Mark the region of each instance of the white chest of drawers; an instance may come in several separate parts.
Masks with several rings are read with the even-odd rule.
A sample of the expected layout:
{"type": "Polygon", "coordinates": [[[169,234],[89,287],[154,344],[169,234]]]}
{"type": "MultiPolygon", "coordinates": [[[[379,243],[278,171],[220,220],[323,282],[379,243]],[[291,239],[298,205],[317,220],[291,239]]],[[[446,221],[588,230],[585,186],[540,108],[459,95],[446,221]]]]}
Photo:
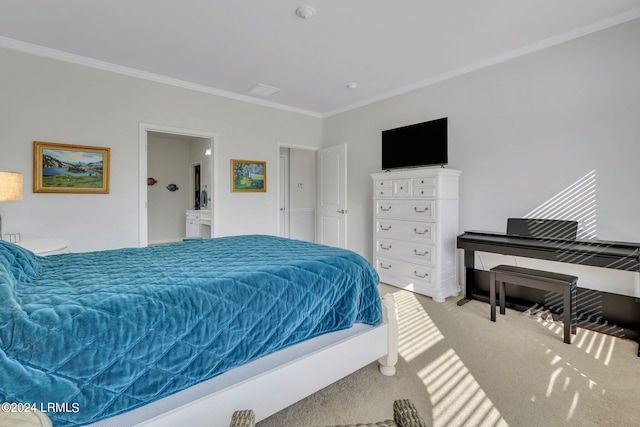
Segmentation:
{"type": "Polygon", "coordinates": [[[372,174],[374,190],[374,264],[382,282],[433,297],[434,301],[442,302],[448,297],[457,295],[460,291],[457,278],[456,239],[458,232],[458,186],[460,171],[443,168],[432,168],[389,172],[372,174]]]}

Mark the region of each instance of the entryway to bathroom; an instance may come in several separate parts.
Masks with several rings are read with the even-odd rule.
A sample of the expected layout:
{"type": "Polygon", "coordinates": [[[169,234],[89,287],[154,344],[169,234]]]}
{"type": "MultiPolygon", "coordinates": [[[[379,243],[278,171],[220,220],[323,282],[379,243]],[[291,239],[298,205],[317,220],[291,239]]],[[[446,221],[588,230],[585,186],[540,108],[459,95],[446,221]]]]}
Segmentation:
{"type": "Polygon", "coordinates": [[[154,126],[141,132],[141,142],[144,136],[144,161],[146,168],[145,187],[140,193],[146,195],[145,209],[141,211],[141,243],[146,240],[142,246],[175,242],[188,238],[209,238],[215,235],[213,202],[215,197],[213,189],[215,141],[215,136],[192,131],[154,126]]]}

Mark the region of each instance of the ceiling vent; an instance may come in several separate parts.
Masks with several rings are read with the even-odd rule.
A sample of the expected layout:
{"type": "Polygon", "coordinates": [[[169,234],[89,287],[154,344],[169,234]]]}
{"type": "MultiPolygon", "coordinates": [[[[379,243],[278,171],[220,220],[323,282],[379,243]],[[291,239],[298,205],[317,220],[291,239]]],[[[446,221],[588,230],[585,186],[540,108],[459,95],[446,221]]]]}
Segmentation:
{"type": "Polygon", "coordinates": [[[281,89],[274,87],[262,84],[258,84],[248,90],[248,93],[266,98],[269,97],[275,93],[280,91],[281,89]]]}

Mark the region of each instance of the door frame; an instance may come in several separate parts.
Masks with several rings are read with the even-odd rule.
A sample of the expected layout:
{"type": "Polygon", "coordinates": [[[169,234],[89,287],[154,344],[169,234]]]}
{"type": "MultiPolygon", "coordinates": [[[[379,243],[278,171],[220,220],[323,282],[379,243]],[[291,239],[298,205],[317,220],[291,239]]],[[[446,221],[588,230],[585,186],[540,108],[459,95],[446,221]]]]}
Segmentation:
{"type": "Polygon", "coordinates": [[[219,169],[218,165],[219,159],[218,151],[219,139],[218,134],[213,132],[167,126],[141,122],[139,125],[139,187],[138,202],[139,232],[138,243],[139,247],[146,247],[148,244],[148,222],[147,211],[148,207],[147,188],[147,146],[148,132],[157,132],[171,135],[186,136],[207,139],[211,141],[212,156],[211,163],[212,172],[211,175],[211,181],[207,187],[211,189],[210,196],[212,199],[212,236],[218,235],[218,201],[219,193],[218,184],[220,180],[218,178],[219,169]]]}
{"type": "MultiPolygon", "coordinates": [[[[280,237],[282,232],[280,222],[280,209],[284,207],[280,205],[281,193],[280,182],[281,176],[284,172],[280,169],[280,156],[281,148],[284,148],[301,150],[317,152],[321,147],[308,146],[302,145],[283,142],[278,141],[276,145],[277,145],[277,157],[278,161],[277,174],[277,183],[278,181],[276,198],[277,202],[276,211],[277,212],[276,219],[276,235],[280,237]]],[[[317,243],[317,232],[315,236],[315,240],[317,243]]],[[[317,184],[317,172],[316,174],[316,186],[317,184]]],[[[289,168],[290,166],[290,155],[289,157],[289,168]]]]}
{"type": "Polygon", "coordinates": [[[289,171],[289,163],[290,157],[287,151],[287,154],[279,153],[278,168],[279,171],[278,176],[278,190],[277,194],[278,200],[278,213],[279,219],[278,223],[280,227],[278,230],[278,236],[288,238],[290,237],[289,198],[289,188],[290,184],[289,171]]]}
{"type": "MultiPolygon", "coordinates": [[[[198,161],[189,164],[188,168],[189,190],[189,209],[195,209],[195,198],[194,189],[193,185],[195,180],[195,170],[198,165],[200,169],[200,184],[201,190],[203,185],[202,178],[202,161],[198,161]]],[[[206,183],[207,186],[210,183],[206,183]]]]}

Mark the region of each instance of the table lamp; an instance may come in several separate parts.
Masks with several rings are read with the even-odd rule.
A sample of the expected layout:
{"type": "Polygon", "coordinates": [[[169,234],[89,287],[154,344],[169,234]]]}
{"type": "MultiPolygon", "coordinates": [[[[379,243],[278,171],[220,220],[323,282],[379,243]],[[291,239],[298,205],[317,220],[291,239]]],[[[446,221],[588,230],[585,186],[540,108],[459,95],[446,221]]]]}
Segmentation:
{"type": "MultiPolygon", "coordinates": [[[[0,202],[17,201],[22,201],[23,177],[21,173],[14,172],[0,171],[0,202]]],[[[0,215],[0,239],[2,239],[2,221],[0,215]]]]}

